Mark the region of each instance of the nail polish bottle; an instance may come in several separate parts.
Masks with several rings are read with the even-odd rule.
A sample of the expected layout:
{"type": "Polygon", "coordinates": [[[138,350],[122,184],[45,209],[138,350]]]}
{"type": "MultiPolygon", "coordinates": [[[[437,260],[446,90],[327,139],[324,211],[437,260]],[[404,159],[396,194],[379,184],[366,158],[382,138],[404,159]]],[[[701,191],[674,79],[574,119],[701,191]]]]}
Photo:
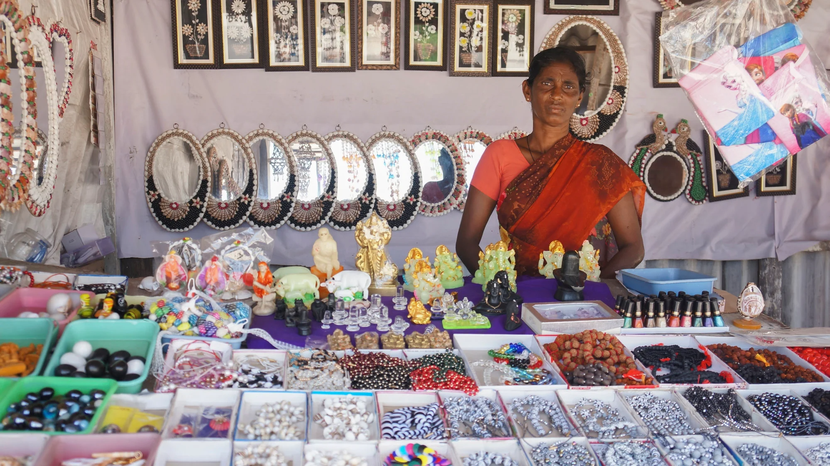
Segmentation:
{"type": "Polygon", "coordinates": [[[666,300],[668,295],[667,294],[665,291],[660,291],[658,294],[658,299],[661,300],[666,300]]]}
{"type": "Polygon", "coordinates": [[[624,317],[623,328],[632,328],[632,318],[634,311],[634,301],[628,301],[625,305],[625,310],[624,317]]]}
{"type": "Polygon", "coordinates": [[[642,307],[642,300],[637,300],[635,307],[635,312],[633,322],[633,328],[642,328],[644,327],[642,307]]]}
{"type": "Polygon", "coordinates": [[[669,319],[668,326],[671,327],[680,327],[680,315],[681,301],[676,299],[672,301],[672,310],[671,315],[669,319]]]}
{"type": "Polygon", "coordinates": [[[683,314],[681,319],[680,327],[690,327],[692,326],[693,300],[691,297],[689,297],[683,301],[683,314]]]}
{"type": "Polygon", "coordinates": [[[704,316],[703,323],[703,327],[714,327],[713,317],[711,310],[711,302],[707,299],[703,301],[704,316]]]}
{"type": "Polygon", "coordinates": [[[718,300],[714,297],[710,297],[710,305],[713,316],[713,322],[715,327],[725,327],[725,323],[722,316],[721,316],[719,304],[718,300]]]}
{"type": "Polygon", "coordinates": [[[655,299],[649,299],[647,303],[647,317],[645,327],[648,328],[652,328],[656,327],[655,314],[655,299]]]}
{"type": "Polygon", "coordinates": [[[622,295],[618,295],[616,299],[616,304],[614,309],[615,311],[618,315],[622,315],[623,311],[623,306],[625,301],[625,297],[622,295]]]}
{"type": "Polygon", "coordinates": [[[656,326],[663,328],[667,327],[666,315],[665,311],[666,305],[665,307],[666,302],[660,299],[657,303],[657,311],[656,326]]]}
{"type": "Polygon", "coordinates": [[[694,317],[692,327],[703,327],[703,312],[704,302],[701,300],[697,300],[694,302],[695,310],[694,317]]]}

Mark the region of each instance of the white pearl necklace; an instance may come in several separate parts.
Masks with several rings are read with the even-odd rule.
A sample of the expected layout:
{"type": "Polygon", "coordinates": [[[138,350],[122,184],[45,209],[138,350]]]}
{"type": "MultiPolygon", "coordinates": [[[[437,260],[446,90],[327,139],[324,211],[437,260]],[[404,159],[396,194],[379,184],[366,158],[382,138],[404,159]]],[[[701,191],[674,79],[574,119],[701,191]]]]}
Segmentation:
{"type": "Polygon", "coordinates": [[[303,406],[294,406],[287,399],[278,403],[266,404],[256,411],[257,418],[249,424],[240,426],[239,431],[250,440],[302,440],[302,424],[305,419],[305,412],[303,406]]]}
{"type": "Polygon", "coordinates": [[[311,449],[307,449],[304,456],[305,460],[305,466],[368,466],[369,462],[367,458],[356,456],[345,450],[341,451],[326,452],[311,449]]]}
{"type": "Polygon", "coordinates": [[[324,427],[323,435],[326,440],[364,441],[369,439],[369,424],[374,421],[374,416],[367,408],[366,402],[358,397],[348,395],[345,397],[325,399],[323,403],[324,410],[314,416],[314,422],[324,427]]]}

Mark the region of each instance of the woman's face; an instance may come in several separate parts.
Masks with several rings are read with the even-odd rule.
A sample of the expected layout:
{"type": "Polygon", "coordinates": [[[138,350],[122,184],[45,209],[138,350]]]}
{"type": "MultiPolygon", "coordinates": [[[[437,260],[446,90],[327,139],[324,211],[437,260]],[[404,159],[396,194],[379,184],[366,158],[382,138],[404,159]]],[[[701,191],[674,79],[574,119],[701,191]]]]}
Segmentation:
{"type": "Polygon", "coordinates": [[[536,77],[532,85],[528,85],[527,81],[523,82],[524,95],[531,103],[534,120],[550,126],[559,127],[569,125],[570,118],[581,102],[583,94],[580,90],[577,76],[572,66],[564,63],[554,63],[544,68],[536,77]]]}
{"type": "Polygon", "coordinates": [[[765,78],[763,71],[759,69],[753,69],[750,75],[755,82],[756,84],[760,84],[764,82],[765,78]]]}

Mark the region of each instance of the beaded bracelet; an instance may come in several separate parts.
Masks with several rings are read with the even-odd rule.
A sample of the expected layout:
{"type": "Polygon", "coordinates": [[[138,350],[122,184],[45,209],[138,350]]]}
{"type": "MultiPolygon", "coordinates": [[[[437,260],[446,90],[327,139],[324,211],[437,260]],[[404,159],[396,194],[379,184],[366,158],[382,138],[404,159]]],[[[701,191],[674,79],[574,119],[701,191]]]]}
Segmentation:
{"type": "Polygon", "coordinates": [[[388,412],[383,415],[381,423],[381,430],[382,438],[399,440],[414,439],[446,439],[444,424],[439,415],[439,403],[432,403],[425,406],[400,408],[388,412]]]}
{"type": "Polygon", "coordinates": [[[737,448],[738,454],[744,459],[747,466],[798,466],[799,463],[791,456],[768,447],[753,443],[746,443],[737,448]]]}
{"type": "Polygon", "coordinates": [[[746,412],[739,403],[737,394],[734,389],[730,389],[724,394],[715,393],[709,390],[695,386],[688,389],[683,395],[705,419],[710,426],[722,426],[739,431],[761,431],[761,428],[755,425],[750,414],[746,412]]]}
{"type": "Polygon", "coordinates": [[[759,395],[752,395],[746,398],[761,414],[786,435],[798,436],[807,435],[826,435],[830,430],[830,426],[815,419],[811,409],[805,405],[796,397],[774,393],[766,392],[759,395]]]}
{"type": "Polygon", "coordinates": [[[463,466],[519,466],[518,462],[517,462],[507,455],[503,455],[495,453],[482,451],[483,452],[478,452],[463,458],[462,462],[463,466]]]}
{"type": "Polygon", "coordinates": [[[555,444],[546,444],[542,443],[532,448],[530,456],[534,466],[598,466],[593,456],[587,448],[575,442],[566,440],[555,444]]]}
{"type": "Polygon", "coordinates": [[[408,444],[398,448],[384,459],[384,464],[389,466],[398,465],[418,465],[425,466],[429,465],[440,466],[451,466],[451,462],[447,459],[438,454],[435,450],[424,445],[418,444],[408,444]]]}

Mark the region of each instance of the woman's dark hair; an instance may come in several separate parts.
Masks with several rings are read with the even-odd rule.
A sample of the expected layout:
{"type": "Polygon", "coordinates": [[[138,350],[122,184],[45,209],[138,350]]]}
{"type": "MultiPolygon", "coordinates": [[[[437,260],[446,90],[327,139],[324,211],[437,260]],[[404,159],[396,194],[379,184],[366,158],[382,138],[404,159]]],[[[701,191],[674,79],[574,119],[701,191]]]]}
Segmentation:
{"type": "Polygon", "coordinates": [[[586,69],[583,57],[577,52],[571,48],[560,46],[541,51],[535,55],[531,61],[529,68],[529,74],[527,80],[528,84],[532,86],[535,79],[544,68],[550,65],[558,63],[571,65],[577,77],[580,91],[584,91],[586,84],[586,69]]]}

